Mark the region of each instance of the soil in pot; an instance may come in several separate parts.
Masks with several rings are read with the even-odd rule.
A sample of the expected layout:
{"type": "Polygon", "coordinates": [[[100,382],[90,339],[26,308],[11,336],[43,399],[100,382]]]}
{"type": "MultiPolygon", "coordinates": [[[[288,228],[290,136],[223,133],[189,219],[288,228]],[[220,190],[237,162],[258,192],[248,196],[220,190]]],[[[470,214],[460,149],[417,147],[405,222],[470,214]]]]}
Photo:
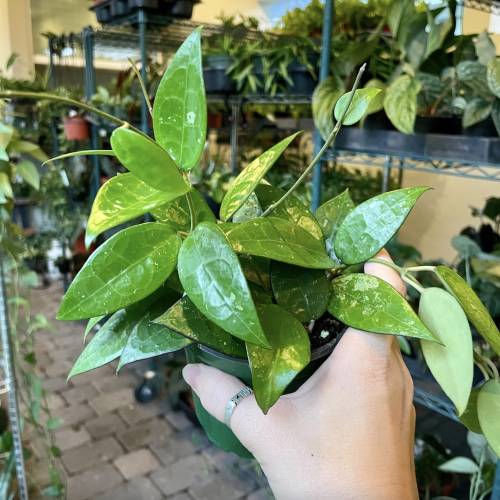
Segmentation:
{"type": "MultiPolygon", "coordinates": [[[[287,393],[294,392],[317,370],[330,354],[343,333],[345,326],[326,313],[323,317],[316,321],[310,335],[312,355],[310,364],[300,373],[287,389],[287,393]]],[[[231,357],[204,346],[193,344],[186,349],[186,355],[188,363],[203,363],[221,370],[238,378],[248,385],[252,386],[251,373],[247,359],[231,357]]],[[[197,396],[193,394],[196,414],[197,418],[210,440],[217,446],[226,451],[235,453],[244,458],[252,458],[251,454],[241,443],[230,429],[230,428],[213,417],[205,410],[197,396]]]]}

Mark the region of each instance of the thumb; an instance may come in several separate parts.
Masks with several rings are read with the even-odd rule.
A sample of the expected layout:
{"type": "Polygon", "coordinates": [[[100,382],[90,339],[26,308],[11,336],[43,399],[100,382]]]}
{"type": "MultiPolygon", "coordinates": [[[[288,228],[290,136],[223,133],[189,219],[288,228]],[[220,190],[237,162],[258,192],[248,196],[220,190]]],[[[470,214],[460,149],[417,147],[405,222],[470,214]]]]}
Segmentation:
{"type": "MultiPolygon", "coordinates": [[[[224,423],[225,408],[230,399],[247,386],[237,378],[212,367],[201,364],[187,364],[183,370],[183,377],[186,382],[193,390],[199,398],[205,410],[218,420],[224,423]]],[[[247,429],[250,422],[252,426],[264,417],[263,413],[258,407],[254,395],[252,394],[241,401],[234,410],[230,422],[230,427],[239,438],[247,429]]]]}

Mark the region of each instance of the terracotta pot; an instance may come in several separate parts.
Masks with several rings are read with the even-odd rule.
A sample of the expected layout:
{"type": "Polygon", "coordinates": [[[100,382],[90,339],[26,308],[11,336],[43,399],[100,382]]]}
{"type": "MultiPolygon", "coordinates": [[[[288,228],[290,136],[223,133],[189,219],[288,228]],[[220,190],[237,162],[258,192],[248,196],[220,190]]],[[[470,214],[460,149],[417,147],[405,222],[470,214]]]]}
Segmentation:
{"type": "Polygon", "coordinates": [[[208,127],[214,129],[218,129],[222,128],[223,124],[223,115],[220,113],[208,113],[207,121],[208,123],[208,127]]]}
{"type": "Polygon", "coordinates": [[[81,117],[76,116],[74,117],[68,117],[64,119],[64,127],[65,135],[67,140],[84,141],[89,140],[89,126],[87,121],[81,117]]]}

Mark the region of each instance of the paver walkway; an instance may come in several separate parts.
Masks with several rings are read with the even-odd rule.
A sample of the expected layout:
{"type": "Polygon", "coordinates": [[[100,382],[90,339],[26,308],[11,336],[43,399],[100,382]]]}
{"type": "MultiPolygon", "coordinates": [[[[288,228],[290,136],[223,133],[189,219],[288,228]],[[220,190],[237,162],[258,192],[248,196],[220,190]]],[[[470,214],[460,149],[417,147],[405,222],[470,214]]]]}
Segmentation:
{"type": "MultiPolygon", "coordinates": [[[[67,499],[72,500],[153,500],[165,498],[179,500],[231,500],[235,499],[260,500],[272,498],[265,479],[255,462],[241,459],[221,451],[209,444],[202,431],[191,423],[183,413],[174,411],[163,396],[143,406],[134,400],[133,391],[140,379],[135,368],[124,368],[118,376],[110,365],[79,376],[66,383],[67,374],[82,348],[84,325],[76,322],[64,323],[54,320],[62,293],[62,284],[57,282],[46,289],[34,290],[31,298],[33,312],[45,314],[57,331],[37,333],[36,352],[50,406],[55,416],[64,421],[55,434],[56,444],[62,450],[61,465],[67,484],[67,499]]],[[[39,485],[46,481],[47,470],[40,458],[29,461],[29,472],[39,485]]],[[[32,443],[36,456],[36,443],[32,443]]]]}

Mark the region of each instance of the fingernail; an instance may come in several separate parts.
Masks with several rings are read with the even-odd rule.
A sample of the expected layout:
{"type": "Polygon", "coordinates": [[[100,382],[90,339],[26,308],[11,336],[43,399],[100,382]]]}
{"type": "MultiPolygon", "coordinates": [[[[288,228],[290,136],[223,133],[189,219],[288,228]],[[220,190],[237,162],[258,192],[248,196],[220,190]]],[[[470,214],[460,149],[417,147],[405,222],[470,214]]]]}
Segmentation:
{"type": "Polygon", "coordinates": [[[196,381],[200,372],[200,368],[199,364],[188,364],[183,368],[182,373],[183,377],[187,384],[191,386],[194,390],[196,387],[196,381]]]}

